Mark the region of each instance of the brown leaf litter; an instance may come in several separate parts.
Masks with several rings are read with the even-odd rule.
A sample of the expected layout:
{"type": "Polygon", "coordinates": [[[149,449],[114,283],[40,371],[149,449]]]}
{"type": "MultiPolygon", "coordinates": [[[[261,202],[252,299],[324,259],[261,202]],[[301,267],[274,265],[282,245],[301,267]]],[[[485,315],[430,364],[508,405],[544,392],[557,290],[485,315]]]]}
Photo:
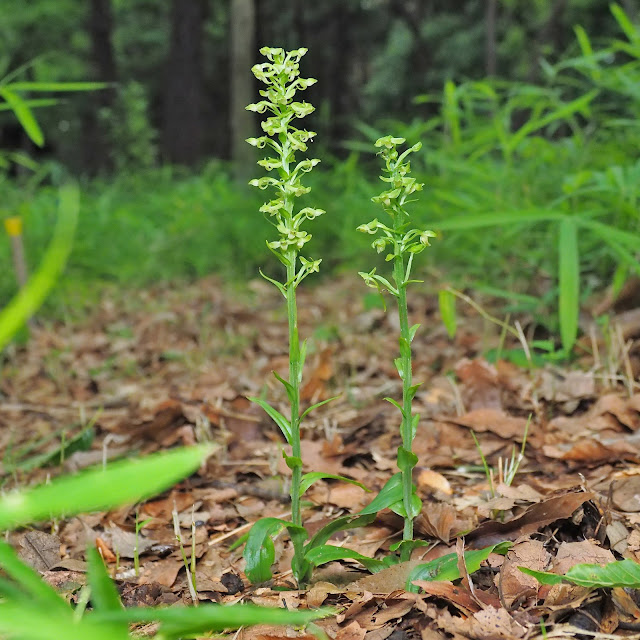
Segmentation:
{"type": "MultiPolygon", "coordinates": [[[[244,294],[224,289],[213,277],[175,291],[161,286],[141,293],[138,299],[108,294],[88,318],[76,323],[40,325],[26,346],[10,348],[3,361],[0,388],[0,434],[5,488],[24,485],[130,453],[138,455],[212,438],[222,446],[202,471],[146,503],[63,520],[52,535],[48,526],[10,535],[22,558],[73,601],[84,579],[86,545],[96,544],[117,581],[125,604],[148,606],[190,602],[181,552],[173,531],[172,514],[176,511],[185,551],[189,557],[194,524],[198,599],[216,602],[247,602],[292,608],[332,604],[340,613],[320,623],[332,640],[540,638],[540,618],[545,615],[548,637],[565,637],[577,628],[586,633],[624,634],[640,621],[637,593],[622,589],[590,591],[567,584],[544,587],[517,567],[564,573],[579,562],[605,563],[625,557],[640,561],[640,387],[637,382],[640,357],[640,324],[627,308],[617,342],[585,329],[579,367],[523,370],[504,360],[491,364],[482,358],[486,328],[471,315],[463,319],[458,339],[450,341],[440,323],[434,297],[412,291],[410,321],[423,324],[413,343],[415,380],[424,383],[416,395],[415,409],[421,416],[414,448],[420,459],[414,479],[424,507],[416,522],[416,535],[428,542],[411,560],[370,576],[351,560],[319,568],[308,590],[274,591],[271,586],[294,586],[288,568],[292,552],[286,537],[277,538],[274,584],[255,588],[247,583],[241,551],[229,546],[262,515],[286,517],[288,471],[280,453],[284,442],[275,425],[246,397],[263,394],[286,414],[286,396],[270,372],[287,373],[287,318],[278,292],[257,280],[244,294]],[[405,591],[408,574],[418,563],[505,540],[514,542],[506,556],[492,554],[479,571],[469,575],[460,559],[461,581],[419,582],[420,594],[405,591]],[[530,419],[524,459],[511,486],[497,470],[491,485],[485,477],[472,431],[490,465],[499,470],[521,445],[530,419]],[[94,440],[87,448],[49,458],[55,466],[41,466],[36,456],[55,453],[93,421],[94,440]],[[133,570],[136,521],[148,520],[139,534],[140,574],[133,570]]],[[[335,395],[340,397],[311,414],[303,424],[304,468],[349,476],[377,492],[393,472],[399,439],[397,410],[383,399],[401,395],[401,384],[392,362],[398,348],[395,314],[365,307],[362,285],[346,279],[300,291],[300,334],[310,339],[302,393],[305,406],[335,395]]],[[[312,486],[304,519],[311,531],[343,513],[357,511],[374,496],[355,486],[326,481],[312,486]]],[[[338,536],[330,542],[382,558],[401,534],[401,518],[384,511],[370,527],[338,536]]],[[[308,638],[308,633],[263,625],[239,632],[246,639],[308,638]]]]}

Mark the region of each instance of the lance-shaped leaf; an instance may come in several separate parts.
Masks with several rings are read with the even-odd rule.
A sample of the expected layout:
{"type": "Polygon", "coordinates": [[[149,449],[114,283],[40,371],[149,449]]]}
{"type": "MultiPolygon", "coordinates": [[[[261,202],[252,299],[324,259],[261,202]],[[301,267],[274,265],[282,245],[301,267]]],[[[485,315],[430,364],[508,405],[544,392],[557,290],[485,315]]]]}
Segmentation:
{"type": "Polygon", "coordinates": [[[248,399],[262,407],[265,411],[280,428],[288,444],[292,445],[292,431],[290,422],[282,414],[272,407],[265,401],[259,398],[249,397],[248,399]]]}
{"type": "Polygon", "coordinates": [[[372,502],[359,512],[360,515],[375,514],[384,509],[402,500],[402,477],[401,473],[396,473],[390,478],[372,502]]]}
{"type": "MultiPolygon", "coordinates": [[[[412,584],[414,580],[437,581],[455,581],[461,577],[458,566],[458,557],[456,553],[450,553],[434,560],[417,566],[410,572],[406,587],[408,591],[416,591],[416,587],[412,584]]],[[[504,541],[482,549],[464,552],[464,559],[467,570],[470,574],[478,570],[483,562],[493,553],[505,555],[512,544],[508,541],[504,541]]]]}
{"type": "Polygon", "coordinates": [[[368,570],[373,573],[381,570],[387,567],[387,563],[363,555],[353,550],[347,548],[330,545],[321,545],[311,550],[305,554],[305,558],[314,566],[320,566],[324,564],[338,560],[349,559],[354,559],[361,563],[368,570]]]}
{"type": "Polygon", "coordinates": [[[550,585],[568,582],[590,588],[623,588],[640,589],[640,564],[629,559],[615,561],[603,566],[596,564],[579,564],[572,567],[564,574],[560,575],[554,573],[534,570],[524,567],[518,567],[521,571],[536,578],[540,583],[550,585]]]}
{"type": "Polygon", "coordinates": [[[213,446],[207,445],[154,454],[143,458],[113,463],[104,468],[102,466],[73,475],[58,478],[45,485],[6,494],[0,498],[0,530],[6,530],[56,517],[67,516],[82,512],[101,511],[120,505],[135,502],[154,495],[194,472],[213,450],[213,446]]]}
{"type": "Polygon", "coordinates": [[[312,484],[321,479],[333,479],[352,484],[361,488],[365,491],[370,491],[365,485],[355,480],[339,475],[320,472],[310,472],[302,476],[300,487],[300,497],[304,494],[312,484]]]}

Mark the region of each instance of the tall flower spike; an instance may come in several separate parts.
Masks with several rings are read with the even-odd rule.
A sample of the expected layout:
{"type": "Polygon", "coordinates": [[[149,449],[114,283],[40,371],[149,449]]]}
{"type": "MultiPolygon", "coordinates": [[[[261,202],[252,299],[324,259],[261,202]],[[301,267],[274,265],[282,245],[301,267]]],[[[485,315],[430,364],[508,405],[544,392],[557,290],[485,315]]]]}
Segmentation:
{"type": "Polygon", "coordinates": [[[398,450],[398,459],[402,488],[402,499],[389,508],[404,517],[405,523],[401,547],[401,558],[404,562],[410,558],[412,548],[421,543],[413,540],[413,520],[420,513],[421,503],[412,481],[412,470],[418,461],[411,448],[419,420],[419,415],[412,413],[412,401],[419,386],[412,383],[412,361],[411,344],[419,325],[408,326],[407,287],[410,282],[410,275],[414,256],[424,250],[434,233],[428,230],[407,229],[411,218],[405,207],[411,195],[422,189],[423,185],[410,176],[410,164],[406,157],[421,148],[419,143],[399,154],[397,147],[406,141],[402,138],[387,136],[378,140],[375,144],[385,164],[383,180],[389,188],[373,198],[373,202],[380,204],[391,219],[391,225],[387,226],[376,219],[357,228],[361,232],[378,236],[371,245],[379,253],[387,251],[386,260],[393,261],[393,283],[373,270],[360,273],[366,285],[375,288],[382,294],[386,290],[397,300],[400,330],[400,356],[395,361],[398,373],[403,385],[402,404],[392,399],[388,398],[400,411],[402,416],[400,429],[402,444],[398,450]]]}
{"type": "MultiPolygon", "coordinates": [[[[297,255],[288,255],[291,250],[298,251],[311,239],[311,235],[301,229],[302,222],[316,218],[325,212],[320,209],[305,208],[294,214],[294,199],[307,193],[311,190],[302,184],[300,177],[319,163],[319,159],[304,159],[296,164],[295,155],[296,151],[306,151],[307,143],[316,133],[295,127],[292,121],[308,116],[315,108],[307,102],[294,101],[296,91],[305,89],[315,83],[316,79],[304,79],[299,77],[299,61],[307,50],[303,48],[286,53],[283,49],[263,47],[260,52],[270,61],[254,66],[252,70],[256,78],[268,86],[259,92],[264,99],[246,107],[251,111],[271,114],[261,124],[265,136],[247,139],[248,143],[258,148],[269,148],[276,152],[276,157],[267,157],[257,162],[268,171],[277,171],[278,177],[264,177],[252,180],[250,184],[261,189],[275,187],[276,197],[263,205],[260,210],[276,219],[273,223],[280,236],[278,240],[267,242],[268,246],[284,264],[297,259],[297,255]]],[[[317,270],[317,261],[305,260],[301,277],[288,278],[283,287],[296,286],[306,275],[317,270]]]]}

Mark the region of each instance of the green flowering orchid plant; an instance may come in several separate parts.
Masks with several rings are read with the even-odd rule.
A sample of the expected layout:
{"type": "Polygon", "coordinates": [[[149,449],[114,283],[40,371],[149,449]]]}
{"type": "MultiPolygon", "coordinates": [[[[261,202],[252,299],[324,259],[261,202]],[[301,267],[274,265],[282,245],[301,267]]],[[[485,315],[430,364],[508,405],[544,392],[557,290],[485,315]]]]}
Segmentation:
{"type": "Polygon", "coordinates": [[[358,227],[359,231],[372,235],[380,234],[371,245],[379,253],[387,251],[386,260],[393,262],[392,282],[377,273],[375,268],[369,272],[359,272],[367,285],[378,290],[381,295],[386,290],[396,299],[400,324],[400,357],[394,361],[403,385],[402,404],[391,398],[385,398],[400,410],[402,417],[400,430],[402,440],[397,459],[400,472],[392,477],[385,487],[402,485],[402,498],[389,507],[404,518],[403,541],[394,547],[401,550],[401,560],[408,560],[413,548],[422,543],[413,541],[413,521],[420,512],[421,503],[412,480],[412,471],[418,460],[412,449],[420,415],[412,413],[412,401],[421,384],[413,384],[411,344],[420,325],[409,326],[407,302],[407,288],[410,283],[419,281],[410,279],[414,256],[423,251],[429,244],[429,239],[436,236],[431,230],[410,229],[410,216],[405,207],[411,200],[411,196],[422,189],[423,185],[410,176],[410,164],[408,155],[421,149],[421,144],[417,143],[400,154],[397,147],[405,143],[405,139],[388,136],[376,140],[375,146],[381,149],[380,153],[385,163],[385,175],[380,179],[389,184],[389,188],[371,200],[380,204],[391,220],[390,226],[375,219],[358,227]]]}
{"type": "MultiPolygon", "coordinates": [[[[266,135],[246,140],[251,146],[272,151],[273,155],[257,162],[269,172],[277,171],[277,177],[267,176],[252,180],[250,184],[261,189],[274,188],[276,197],[261,206],[260,210],[270,220],[278,233],[278,239],[266,242],[269,249],[287,270],[283,283],[260,273],[281,292],[287,303],[289,334],[289,380],[273,373],[285,389],[290,403],[290,417],[284,415],[260,398],[253,398],[278,425],[291,449],[291,454],[282,453],[292,473],[291,490],[291,521],[266,517],[254,525],[247,537],[244,553],[247,575],[252,582],[262,582],[271,578],[271,569],[275,556],[272,538],[284,529],[288,530],[294,549],[292,571],[299,585],[303,586],[309,581],[313,567],[335,559],[335,548],[325,544],[334,533],[370,522],[375,516],[375,511],[339,517],[308,540],[308,533],[302,525],[301,499],[307,489],[318,479],[336,479],[363,486],[350,478],[318,472],[303,474],[300,428],[302,420],[314,409],[333,399],[324,400],[301,412],[300,389],[306,352],[306,341],[299,342],[296,288],[311,273],[318,272],[321,261],[303,257],[300,252],[313,237],[301,226],[325,213],[322,209],[306,207],[296,211],[296,199],[310,191],[300,179],[320,162],[316,159],[296,160],[296,152],[307,152],[307,144],[315,136],[314,132],[297,128],[293,123],[315,111],[310,103],[293,101],[296,91],[306,89],[317,80],[299,78],[299,62],[307,50],[303,48],[287,52],[280,48],[264,48],[260,51],[269,61],[254,66],[252,70],[256,78],[268,86],[259,92],[264,99],[246,108],[251,111],[271,114],[260,124],[266,135]]],[[[354,557],[348,549],[343,549],[339,557],[354,557]]]]}

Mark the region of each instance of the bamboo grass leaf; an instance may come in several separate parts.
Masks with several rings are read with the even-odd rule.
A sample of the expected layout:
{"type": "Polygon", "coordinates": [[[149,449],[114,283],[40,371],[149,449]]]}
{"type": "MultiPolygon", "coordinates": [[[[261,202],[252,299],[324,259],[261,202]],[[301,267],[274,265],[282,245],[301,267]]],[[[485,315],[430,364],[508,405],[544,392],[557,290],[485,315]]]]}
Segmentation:
{"type": "Polygon", "coordinates": [[[577,227],[572,217],[567,216],[561,221],[558,239],[559,269],[559,316],[562,345],[565,353],[569,354],[576,340],[578,328],[580,276],[577,234],[577,227]]]}

